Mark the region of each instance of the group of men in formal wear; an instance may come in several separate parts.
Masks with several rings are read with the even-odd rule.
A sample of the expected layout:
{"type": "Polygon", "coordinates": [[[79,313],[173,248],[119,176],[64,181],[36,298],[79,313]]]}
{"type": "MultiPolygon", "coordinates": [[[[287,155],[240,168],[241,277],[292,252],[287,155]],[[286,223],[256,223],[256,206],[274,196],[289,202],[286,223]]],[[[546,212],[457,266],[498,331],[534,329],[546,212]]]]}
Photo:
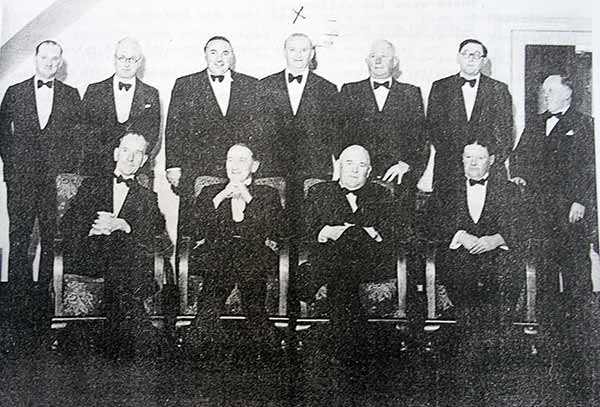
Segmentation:
{"type": "MultiPolygon", "coordinates": [[[[571,105],[573,86],[565,75],[552,75],[543,83],[547,112],[528,123],[516,151],[512,151],[514,129],[511,97],[507,85],[481,73],[489,51],[476,39],[463,40],[457,51],[458,73],[432,83],[426,113],[419,87],[398,81],[399,63],[393,44],[385,40],[374,41],[365,59],[370,78],[337,87],[314,72],[317,63],[314,44],[306,34],[291,34],[283,44],[286,69],[260,80],[236,71],[233,44],[223,36],[210,37],[204,48],[207,69],[177,79],[171,94],[165,127],[166,178],[180,199],[178,232],[192,235],[207,254],[200,272],[206,277],[204,304],[222,303],[234,286],[244,288],[251,319],[264,317],[262,310],[266,270],[277,266],[264,240],[289,239],[291,268],[298,264],[298,246],[307,239],[319,246],[321,273],[340,321],[360,312],[356,291],[366,275],[377,275],[379,264],[414,224],[416,185],[426,167],[431,145],[435,148],[434,191],[429,207],[430,239],[441,243],[439,281],[446,285],[457,310],[471,320],[470,310],[488,310],[475,319],[495,320],[491,316],[519,277],[499,272],[498,264],[507,264],[529,238],[551,236],[545,252],[549,272],[544,274],[541,298],[553,298],[560,271],[564,287],[581,294],[590,288],[584,284],[589,243],[596,241],[593,131],[590,118],[577,112],[571,105]],[[286,184],[284,200],[275,190],[254,184],[256,178],[283,177],[286,184]],[[226,179],[224,184],[206,187],[197,198],[193,187],[198,176],[226,179]],[[516,202],[521,198],[518,185],[529,194],[526,219],[520,219],[516,202]],[[508,180],[505,163],[509,156],[512,182],[508,180]],[[311,178],[327,181],[308,189],[311,178]]],[[[62,231],[79,249],[92,254],[112,272],[105,274],[117,304],[124,289],[137,299],[150,292],[146,272],[132,284],[122,279],[124,258],[149,249],[148,237],[163,233],[164,223],[153,194],[131,179],[152,179],[152,159],[159,147],[160,105],[158,91],[137,78],[144,61],[140,44],[129,37],[118,42],[114,54],[115,75],[88,86],[82,101],[76,90],[55,78],[62,62],[62,46],[46,39],[35,48],[35,76],[8,88],[0,108],[0,149],[7,186],[10,227],[9,280],[17,282],[22,322],[49,315],[48,287],[52,262],[52,248],[56,227],[56,174],[77,171],[91,179],[84,182],[62,222],[62,231]],[[28,248],[35,219],[41,228],[41,262],[38,283],[32,284],[28,248]]]]}

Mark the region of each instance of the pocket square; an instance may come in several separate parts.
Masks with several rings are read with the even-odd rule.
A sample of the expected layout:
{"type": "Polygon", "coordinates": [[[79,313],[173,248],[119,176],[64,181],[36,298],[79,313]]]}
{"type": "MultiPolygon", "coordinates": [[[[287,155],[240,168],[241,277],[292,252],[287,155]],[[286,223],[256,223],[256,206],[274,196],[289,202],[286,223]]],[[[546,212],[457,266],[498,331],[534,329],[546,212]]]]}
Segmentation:
{"type": "Polygon", "coordinates": [[[150,104],[145,104],[144,108],[146,108],[144,109],[149,108],[153,106],[150,104]]]}
{"type": "Polygon", "coordinates": [[[572,130],[569,130],[565,135],[570,136],[572,136],[576,133],[572,130]]]}

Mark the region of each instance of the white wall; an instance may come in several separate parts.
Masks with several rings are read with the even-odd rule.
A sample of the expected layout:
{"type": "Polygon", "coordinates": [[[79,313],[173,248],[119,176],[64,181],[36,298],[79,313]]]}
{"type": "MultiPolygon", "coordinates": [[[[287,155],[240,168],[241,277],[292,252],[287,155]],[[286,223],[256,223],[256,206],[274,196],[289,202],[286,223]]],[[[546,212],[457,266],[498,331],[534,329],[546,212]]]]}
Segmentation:
{"type": "MultiPolygon", "coordinates": [[[[283,69],[282,42],[287,34],[298,31],[307,32],[317,43],[323,43],[326,32],[337,33],[332,47],[318,47],[319,68],[317,72],[339,85],[366,77],[367,71],[363,60],[370,42],[377,38],[387,38],[396,44],[403,73],[400,80],[420,86],[426,99],[432,80],[457,72],[455,60],[458,43],[468,37],[478,38],[487,45],[492,66],[492,76],[512,86],[511,30],[525,27],[546,29],[557,26],[591,30],[591,0],[505,0],[501,2],[477,0],[353,0],[292,0],[248,1],[221,0],[208,7],[206,2],[175,0],[106,0],[94,3],[76,23],[69,25],[55,38],[63,44],[68,67],[66,82],[78,87],[82,94],[88,83],[103,79],[112,73],[112,58],[114,42],[125,36],[133,36],[141,40],[146,56],[145,81],[158,88],[165,114],[174,80],[178,77],[204,68],[202,48],[208,37],[217,34],[226,36],[232,41],[237,57],[237,70],[259,77],[283,69]],[[293,13],[300,5],[304,5],[303,16],[292,26],[293,13]]],[[[4,93],[7,86],[31,75],[33,60],[28,60],[0,73],[0,93],[4,93]]],[[[162,207],[173,226],[176,203],[160,172],[156,187],[160,194],[162,207]]],[[[26,13],[25,8],[36,10],[49,2],[43,0],[33,9],[32,1],[5,0],[5,18],[18,18],[26,13]]],[[[14,28],[3,29],[2,34],[10,33],[14,28]]],[[[8,27],[16,27],[20,22],[12,24],[9,20],[8,27]]],[[[159,166],[163,165],[162,154],[159,158],[159,166]]]]}

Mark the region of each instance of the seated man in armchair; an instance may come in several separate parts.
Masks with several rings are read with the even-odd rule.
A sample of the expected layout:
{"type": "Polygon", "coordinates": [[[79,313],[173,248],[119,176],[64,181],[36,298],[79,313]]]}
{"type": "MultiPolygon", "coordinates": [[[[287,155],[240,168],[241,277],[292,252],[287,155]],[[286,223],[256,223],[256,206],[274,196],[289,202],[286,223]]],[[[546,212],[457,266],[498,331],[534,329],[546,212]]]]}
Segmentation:
{"type": "MultiPolygon", "coordinates": [[[[517,228],[519,224],[517,211],[520,207],[518,188],[492,167],[495,160],[495,143],[483,137],[464,146],[463,157],[464,178],[451,184],[439,185],[431,199],[431,239],[439,243],[437,267],[437,283],[445,286],[454,308],[457,325],[457,363],[462,363],[459,378],[466,385],[457,387],[466,390],[481,389],[470,384],[478,377],[469,377],[470,372],[477,372],[476,359],[485,355],[485,351],[498,351],[510,327],[511,310],[515,304],[519,278],[517,272],[521,241],[517,228]]],[[[483,394],[471,394],[473,403],[483,394]]]]}
{"type": "Polygon", "coordinates": [[[314,272],[306,295],[320,297],[326,292],[333,329],[334,342],[351,343],[352,337],[365,327],[359,324],[366,318],[359,299],[360,283],[395,277],[395,245],[403,218],[400,202],[385,187],[368,182],[371,169],[370,155],[363,146],[351,145],[342,152],[338,161],[340,180],[320,183],[309,189],[304,210],[306,229],[305,239],[316,249],[311,251],[311,261],[314,272]]]}
{"type": "Polygon", "coordinates": [[[247,318],[248,325],[255,340],[268,335],[267,318],[265,307],[267,276],[278,268],[278,255],[266,244],[277,241],[281,237],[283,228],[283,212],[279,192],[273,187],[253,184],[253,176],[260,164],[249,147],[244,144],[235,144],[227,152],[226,163],[227,183],[204,187],[197,198],[194,207],[193,232],[195,241],[200,243],[192,253],[192,267],[203,276],[203,286],[198,299],[198,315],[193,326],[197,334],[215,327],[219,314],[224,312],[227,300],[236,292],[241,298],[241,305],[247,318]]]}
{"type": "MultiPolygon", "coordinates": [[[[148,143],[143,135],[127,133],[120,140],[119,145],[114,151],[115,168],[113,173],[85,179],[71,202],[59,226],[65,243],[65,267],[67,272],[104,278],[104,308],[109,321],[109,350],[115,357],[120,352],[129,352],[128,346],[139,333],[135,331],[149,322],[142,302],[156,291],[153,270],[153,258],[156,236],[166,236],[165,221],[159,209],[156,193],[141,186],[136,179],[136,174],[148,158],[146,150],[148,143]]],[[[166,241],[164,249],[166,256],[170,245],[166,241]]]]}

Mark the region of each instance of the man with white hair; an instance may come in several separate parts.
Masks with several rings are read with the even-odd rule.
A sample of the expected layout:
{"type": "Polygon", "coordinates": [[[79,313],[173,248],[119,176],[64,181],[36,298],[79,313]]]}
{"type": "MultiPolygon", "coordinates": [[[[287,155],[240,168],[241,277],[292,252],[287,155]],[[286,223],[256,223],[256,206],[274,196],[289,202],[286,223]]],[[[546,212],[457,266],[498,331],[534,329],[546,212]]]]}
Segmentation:
{"type": "Polygon", "coordinates": [[[549,356],[557,352],[552,347],[556,345],[564,357],[565,369],[574,396],[583,397],[590,392],[591,383],[587,380],[591,375],[583,370],[585,366],[589,366],[589,358],[581,357],[594,352],[589,349],[592,294],[590,251],[590,243],[598,250],[598,239],[593,118],[579,112],[573,102],[573,82],[565,73],[549,75],[543,82],[542,90],[546,111],[534,117],[524,130],[518,145],[510,159],[510,169],[513,181],[519,184],[530,198],[530,205],[526,209],[530,215],[533,237],[542,242],[540,271],[537,275],[536,286],[537,290],[536,313],[541,323],[542,337],[546,338],[549,356]]]}
{"type": "MultiPolygon", "coordinates": [[[[65,268],[67,272],[104,278],[104,309],[109,321],[109,351],[115,356],[127,354],[140,333],[141,323],[149,324],[144,308],[143,302],[156,291],[153,271],[156,236],[166,236],[165,221],[159,209],[156,193],[143,187],[135,177],[148,158],[146,151],[149,144],[142,135],[127,133],[120,140],[118,145],[113,151],[113,173],[86,178],[70,202],[67,210],[61,221],[60,229],[65,243],[65,268]]],[[[164,239],[164,255],[170,257],[170,245],[164,239]]]]}
{"type": "Polygon", "coordinates": [[[116,44],[114,56],[115,74],[100,82],[90,84],[83,97],[85,134],[82,173],[88,175],[98,175],[112,171],[111,156],[121,137],[128,132],[143,134],[148,143],[148,154],[150,159],[140,171],[152,177],[154,150],[159,147],[160,107],[158,90],[144,82],[138,77],[144,62],[144,57],[139,42],[132,38],[128,37],[122,39],[116,44]]]}
{"type": "Polygon", "coordinates": [[[305,240],[309,242],[314,249],[311,254],[311,263],[315,272],[305,295],[314,296],[317,289],[325,284],[336,341],[345,349],[353,344],[353,340],[364,327],[361,324],[366,316],[359,301],[359,287],[360,283],[393,277],[395,261],[394,252],[394,244],[400,233],[403,215],[398,200],[394,198],[387,188],[368,182],[372,170],[369,153],[363,146],[353,145],[343,150],[337,163],[340,173],[339,181],[330,181],[315,185],[308,191],[304,216],[306,224],[305,240]]]}
{"type": "Polygon", "coordinates": [[[369,78],[357,82],[345,84],[341,90],[343,108],[344,136],[344,146],[355,144],[363,145],[371,154],[374,178],[401,184],[414,190],[426,164],[425,118],[422,98],[420,88],[397,80],[399,62],[393,44],[386,40],[377,40],[372,44],[365,61],[369,70],[369,78]]]}

